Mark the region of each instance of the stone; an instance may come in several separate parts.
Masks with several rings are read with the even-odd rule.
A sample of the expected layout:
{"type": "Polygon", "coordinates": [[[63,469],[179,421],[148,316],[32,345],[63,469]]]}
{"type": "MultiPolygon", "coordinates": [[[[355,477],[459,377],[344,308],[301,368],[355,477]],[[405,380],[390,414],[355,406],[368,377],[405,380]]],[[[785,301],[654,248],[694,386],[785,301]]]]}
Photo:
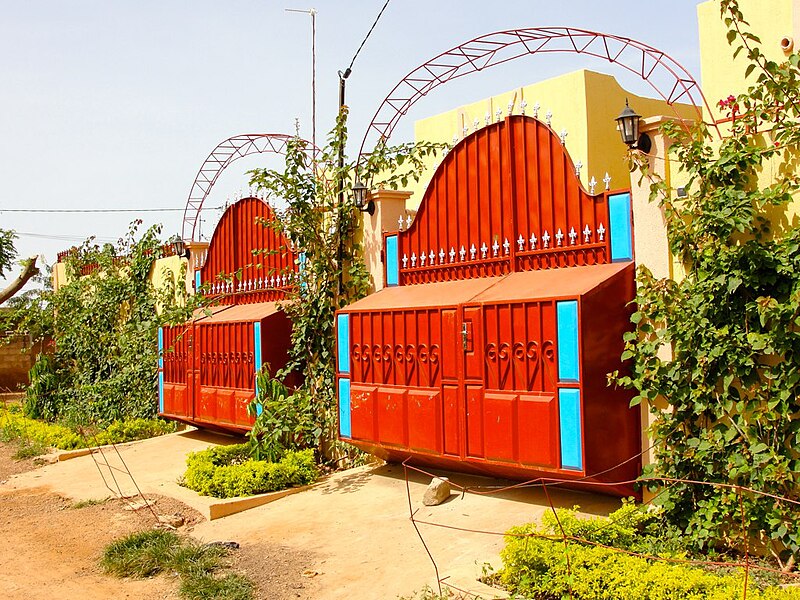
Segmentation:
{"type": "Polygon", "coordinates": [[[185,524],[185,520],[183,516],[179,514],[173,514],[169,515],[158,515],[158,518],[161,523],[176,528],[183,526],[185,524]]]}
{"type": "Polygon", "coordinates": [[[434,477],[425,492],[423,499],[423,504],[426,506],[436,506],[448,499],[451,493],[451,489],[449,479],[445,477],[434,477]]]}

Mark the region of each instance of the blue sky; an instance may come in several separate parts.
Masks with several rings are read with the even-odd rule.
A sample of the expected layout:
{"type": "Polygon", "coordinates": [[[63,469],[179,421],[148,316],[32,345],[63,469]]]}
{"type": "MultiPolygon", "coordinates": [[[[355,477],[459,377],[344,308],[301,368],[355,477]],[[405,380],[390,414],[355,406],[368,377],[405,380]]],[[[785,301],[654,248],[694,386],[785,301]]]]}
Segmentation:
{"type": "MultiPolygon", "coordinates": [[[[23,2],[2,1],[0,35],[0,227],[18,230],[17,247],[21,255],[43,254],[51,264],[57,252],[90,235],[109,241],[121,237],[135,217],[164,224],[164,236],[180,230],[182,212],[61,215],[12,212],[8,209],[63,208],[183,208],[198,167],[218,142],[237,133],[293,133],[297,117],[303,137],[311,136],[311,20],[308,15],[285,12],[284,8],[317,9],[317,139],[330,129],[338,103],[338,70],[345,69],[385,0],[183,0],[27,0],[23,2]]],[[[356,152],[370,119],[389,90],[410,71],[444,50],[489,32],[524,27],[571,26],[634,38],[665,51],[700,79],[695,0],[677,0],[667,3],[644,0],[548,2],[508,0],[504,2],[392,0],[356,62],[347,87],[352,151],[356,152]]],[[[441,87],[414,107],[395,133],[394,141],[410,140],[413,120],[500,92],[583,67],[617,75],[625,87],[650,95],[649,89],[611,65],[581,56],[532,56],[441,87]]],[[[245,170],[261,165],[278,166],[274,159],[252,157],[233,164],[219,181],[207,205],[218,206],[247,188],[245,170]]],[[[203,233],[208,235],[220,211],[208,211],[203,233]]]]}

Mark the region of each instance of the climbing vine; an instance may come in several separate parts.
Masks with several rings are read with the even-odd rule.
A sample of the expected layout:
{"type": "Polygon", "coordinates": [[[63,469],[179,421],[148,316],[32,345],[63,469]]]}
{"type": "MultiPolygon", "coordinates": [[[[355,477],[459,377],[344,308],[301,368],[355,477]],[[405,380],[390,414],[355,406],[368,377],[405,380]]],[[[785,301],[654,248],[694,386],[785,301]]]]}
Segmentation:
{"type": "MultiPolygon", "coordinates": [[[[313,421],[317,427],[306,428],[316,432],[316,440],[325,455],[336,454],[337,415],[334,388],[335,375],[334,354],[334,311],[366,295],[370,287],[370,279],[364,263],[360,237],[361,213],[352,200],[352,188],[356,175],[356,165],[346,160],[345,151],[347,141],[346,106],[340,113],[324,147],[310,157],[306,142],[296,138],[288,143],[284,171],[258,169],[251,172],[251,184],[272,197],[285,199],[287,206],[274,221],[265,224],[283,233],[300,253],[300,282],[282,305],[293,324],[290,361],[279,378],[294,370],[302,372],[305,380],[295,406],[304,406],[305,417],[293,411],[294,418],[306,423],[313,421]]],[[[430,143],[418,143],[389,147],[381,144],[359,167],[358,178],[372,186],[397,188],[419,178],[424,170],[424,157],[436,154],[445,145],[430,143]]],[[[282,394],[281,403],[292,403],[291,395],[287,401],[282,394]]],[[[262,411],[263,419],[276,418],[262,411]]],[[[264,429],[257,422],[255,430],[264,429]]]]}
{"type": "MultiPolygon", "coordinates": [[[[800,56],[793,54],[780,64],[764,56],[735,0],[721,0],[721,12],[735,56],[742,54],[747,58],[746,74],[755,74],[755,81],[746,93],[721,99],[719,105],[732,119],[723,140],[715,140],[704,123],[697,123],[688,133],[676,124],[666,125],[664,133],[675,141],[670,150],[688,179],[686,198],[673,199],[663,181],[651,179],[651,201],[659,202],[666,216],[670,249],[686,271],[682,278],[657,279],[644,267],[639,267],[637,309],[631,318],[637,330],[627,335],[623,359],[631,359],[631,373],[616,380],[638,392],[632,404],[648,403],[653,416],[652,435],[656,460],[644,475],[729,484],[728,488],[684,483],[666,484],[657,498],[669,516],[698,546],[710,548],[733,543],[745,548],[755,537],[784,561],[800,550],[796,505],[753,494],[749,488],[800,501],[800,258],[800,228],[790,208],[800,190],[797,163],[800,134],[800,56]]],[[[643,162],[643,175],[653,178],[643,162]]]]}

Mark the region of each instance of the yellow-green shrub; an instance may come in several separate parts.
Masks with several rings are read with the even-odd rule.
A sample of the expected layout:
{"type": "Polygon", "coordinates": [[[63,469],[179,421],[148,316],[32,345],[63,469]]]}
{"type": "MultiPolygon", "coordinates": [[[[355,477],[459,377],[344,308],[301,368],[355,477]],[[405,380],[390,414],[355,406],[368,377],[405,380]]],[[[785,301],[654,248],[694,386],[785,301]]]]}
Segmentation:
{"type": "Polygon", "coordinates": [[[318,477],[318,470],[314,460],[313,450],[286,452],[279,462],[256,461],[249,458],[249,447],[246,443],[237,445],[221,446],[193,453],[187,459],[187,468],[183,480],[185,486],[202,494],[222,498],[258,494],[311,483],[318,477]]]}
{"type": "MultiPolygon", "coordinates": [[[[551,512],[546,514],[541,527],[530,523],[510,529],[501,556],[504,566],[501,575],[501,582],[513,593],[543,600],[559,599],[572,593],[572,598],[591,600],[610,599],[619,600],[724,600],[741,598],[744,584],[744,574],[715,574],[698,567],[662,561],[651,560],[631,555],[617,549],[590,545],[572,541],[565,545],[562,539],[546,539],[538,536],[560,536],[562,526],[566,535],[622,549],[636,550],[649,545],[658,549],[658,541],[644,539],[643,528],[656,519],[631,504],[627,504],[608,518],[581,519],[576,510],[558,509],[558,521],[551,512]]],[[[800,600],[800,588],[758,587],[751,577],[747,595],[752,600],[800,600]]],[[[670,549],[660,555],[680,559],[684,553],[670,549]]]]}
{"type": "Polygon", "coordinates": [[[41,421],[27,417],[17,410],[9,409],[0,412],[0,439],[8,441],[20,439],[64,450],[68,450],[106,444],[119,443],[163,435],[175,431],[175,424],[158,419],[137,419],[121,422],[114,422],[105,430],[83,435],[65,426],[41,421]]]}

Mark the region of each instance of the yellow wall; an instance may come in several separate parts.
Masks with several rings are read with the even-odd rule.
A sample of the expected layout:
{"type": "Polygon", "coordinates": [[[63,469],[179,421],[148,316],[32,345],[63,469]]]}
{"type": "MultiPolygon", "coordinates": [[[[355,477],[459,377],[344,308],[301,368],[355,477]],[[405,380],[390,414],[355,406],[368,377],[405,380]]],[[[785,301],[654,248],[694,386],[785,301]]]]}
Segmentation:
{"type": "MultiPolygon", "coordinates": [[[[712,110],[712,116],[717,119],[726,117],[726,113],[717,106],[718,101],[729,96],[745,92],[747,87],[755,83],[757,73],[753,72],[746,80],[744,74],[748,61],[743,50],[736,59],[732,59],[733,51],[739,42],[729,45],[726,38],[727,29],[721,17],[719,0],[709,0],[697,6],[703,92],[712,110]]],[[[767,58],[776,62],[782,62],[788,54],[781,49],[781,41],[784,37],[794,40],[794,52],[800,51],[800,0],[739,0],[740,9],[749,25],[749,30],[761,39],[760,49],[767,58]]]]}
{"type": "MultiPolygon", "coordinates": [[[[582,163],[581,179],[585,187],[593,176],[597,182],[597,192],[603,189],[602,180],[606,172],[611,176],[611,189],[629,188],[630,177],[625,159],[626,149],[616,129],[615,119],[624,107],[626,98],[634,109],[644,117],[666,114],[692,118],[696,116],[694,109],[685,105],[678,105],[674,110],[661,100],[648,99],[625,91],[612,76],[586,70],[581,70],[522,87],[428,118],[415,122],[415,137],[417,141],[442,142],[452,143],[455,134],[461,140],[464,136],[463,128],[467,126],[471,134],[475,129],[475,119],[479,128],[484,126],[487,113],[491,114],[491,121],[497,121],[496,109],[501,109],[503,117],[507,115],[509,102],[514,101],[513,114],[520,114],[522,100],[528,102],[524,114],[534,116],[534,105],[539,104],[538,119],[544,122],[548,111],[552,112],[551,126],[557,134],[567,130],[566,147],[574,161],[582,163]]],[[[418,184],[408,187],[414,192],[408,203],[408,208],[417,208],[434,169],[430,169],[418,184]]],[[[440,161],[440,157],[427,162],[433,166],[440,161]]]]}
{"type": "MultiPolygon", "coordinates": [[[[744,50],[734,59],[733,52],[739,43],[738,39],[730,46],[726,38],[727,28],[720,15],[719,0],[710,0],[698,5],[698,25],[700,37],[702,88],[707,100],[711,106],[711,119],[724,119],[729,116],[728,111],[718,106],[716,102],[729,96],[745,93],[748,88],[756,84],[758,68],[745,79],[745,69],[749,63],[744,50]]],[[[800,52],[800,0],[740,0],[740,9],[748,23],[747,29],[760,38],[759,48],[766,58],[779,63],[785,61],[791,52],[800,52]],[[791,50],[782,50],[781,42],[791,39],[791,50]]],[[[765,212],[772,223],[772,234],[781,235],[790,228],[800,226],[800,197],[789,206],[768,208],[765,212]]],[[[777,157],[765,161],[759,176],[759,185],[765,187],[774,182],[777,171],[784,162],[783,157],[777,157]]],[[[773,144],[769,131],[763,133],[757,141],[765,145],[773,144]]],[[[724,123],[720,125],[722,135],[727,134],[728,128],[724,123]]]]}

